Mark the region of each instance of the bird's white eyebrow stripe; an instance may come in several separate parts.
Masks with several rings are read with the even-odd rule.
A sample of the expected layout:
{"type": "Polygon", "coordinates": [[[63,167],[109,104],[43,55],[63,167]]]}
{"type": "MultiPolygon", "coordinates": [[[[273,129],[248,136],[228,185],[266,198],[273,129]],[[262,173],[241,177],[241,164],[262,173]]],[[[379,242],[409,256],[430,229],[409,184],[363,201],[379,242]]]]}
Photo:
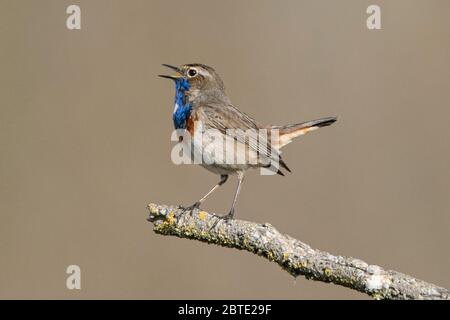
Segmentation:
{"type": "Polygon", "coordinates": [[[207,71],[201,68],[199,68],[191,67],[194,69],[200,74],[204,76],[210,75],[211,74],[207,71]]]}

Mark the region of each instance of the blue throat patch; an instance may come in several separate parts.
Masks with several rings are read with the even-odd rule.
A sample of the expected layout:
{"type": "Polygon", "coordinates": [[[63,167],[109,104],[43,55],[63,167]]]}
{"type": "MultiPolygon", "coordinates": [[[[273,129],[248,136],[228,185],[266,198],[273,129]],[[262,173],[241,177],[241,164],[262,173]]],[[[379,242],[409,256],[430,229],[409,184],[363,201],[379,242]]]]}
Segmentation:
{"type": "Polygon", "coordinates": [[[187,120],[191,113],[192,107],[186,100],[185,92],[189,90],[190,86],[187,80],[183,78],[176,79],[175,107],[174,105],[173,120],[175,129],[185,129],[186,127],[187,120]]]}

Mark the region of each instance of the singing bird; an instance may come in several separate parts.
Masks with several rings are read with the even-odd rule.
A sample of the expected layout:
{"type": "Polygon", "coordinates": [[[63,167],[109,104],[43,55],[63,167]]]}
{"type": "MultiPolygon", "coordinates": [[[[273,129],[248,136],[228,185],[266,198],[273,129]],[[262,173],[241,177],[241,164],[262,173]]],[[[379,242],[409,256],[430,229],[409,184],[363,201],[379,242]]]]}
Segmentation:
{"type": "Polygon", "coordinates": [[[196,144],[193,150],[200,150],[203,161],[200,163],[203,167],[216,174],[220,175],[220,181],[205,195],[191,206],[186,208],[192,212],[193,208],[198,208],[212,193],[227,181],[229,175],[236,174],[238,182],[237,187],[229,213],[221,217],[228,220],[233,218],[237,199],[240,191],[246,170],[253,168],[267,168],[284,177],[282,169],[291,172],[289,168],[281,157],[281,148],[291,142],[294,138],[319,128],[333,124],[337,118],[330,117],[294,124],[278,126],[271,125],[267,126],[262,125],[233,105],[227,95],[223,81],[213,68],[203,64],[193,63],[178,67],[165,64],[162,65],[175,71],[176,75],[158,75],[161,77],[170,79],[175,82],[175,104],[173,114],[174,128],[188,133],[193,137],[213,129],[221,135],[225,141],[233,141],[239,150],[245,150],[245,156],[243,161],[223,161],[224,154],[222,154],[208,144],[217,143],[217,139],[191,139],[190,143],[196,144]],[[244,134],[231,134],[232,129],[240,129],[239,132],[256,131],[264,129],[271,131],[266,137],[244,134]]]}

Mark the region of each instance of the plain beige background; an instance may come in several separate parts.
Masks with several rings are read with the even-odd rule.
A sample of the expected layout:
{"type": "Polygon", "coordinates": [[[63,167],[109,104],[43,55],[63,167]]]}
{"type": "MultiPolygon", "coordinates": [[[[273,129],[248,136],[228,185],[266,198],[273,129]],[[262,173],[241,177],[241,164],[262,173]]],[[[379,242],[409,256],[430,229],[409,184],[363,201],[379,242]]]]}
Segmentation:
{"type": "MultiPolygon", "coordinates": [[[[234,1],[0,1],[0,220],[0,298],[268,298],[273,299],[366,298],[348,289],[289,276],[277,266],[248,253],[153,234],[145,207],[148,202],[192,204],[216,182],[218,177],[197,166],[175,166],[170,160],[174,85],[155,76],[165,71],[160,63],[179,64],[197,62],[213,65],[222,76],[233,103],[263,123],[282,124],[338,114],[337,124],[300,138],[284,150],[284,158],[294,172],[287,176],[261,176],[256,171],[247,176],[237,207],[237,218],[272,223],[276,228],[323,250],[356,257],[450,288],[449,230],[450,188],[449,169],[450,1],[264,1],[256,0],[234,1]],[[82,291],[67,291],[65,268],[72,263],[82,268],[82,291]],[[366,28],[366,7],[375,2],[382,8],[382,30],[370,31],[366,28]],[[82,11],[82,30],[66,30],[66,6],[79,3],[82,11]]],[[[232,180],[206,203],[205,209],[224,212],[229,208],[236,182],[232,180]]]]}

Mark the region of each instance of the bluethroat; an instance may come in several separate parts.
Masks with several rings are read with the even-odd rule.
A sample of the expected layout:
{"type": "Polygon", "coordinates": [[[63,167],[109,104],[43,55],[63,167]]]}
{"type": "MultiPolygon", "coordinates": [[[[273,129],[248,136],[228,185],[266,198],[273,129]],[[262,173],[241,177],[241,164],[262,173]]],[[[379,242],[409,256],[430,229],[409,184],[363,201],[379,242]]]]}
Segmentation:
{"type": "MultiPolygon", "coordinates": [[[[265,168],[270,171],[284,176],[283,170],[292,172],[281,157],[281,148],[291,142],[293,138],[322,127],[330,125],[336,121],[336,117],[328,117],[300,123],[282,126],[262,125],[233,105],[225,92],[225,86],[217,72],[212,68],[203,64],[188,64],[178,67],[164,64],[162,65],[175,71],[176,75],[160,75],[160,77],[171,79],[175,82],[175,104],[173,114],[173,121],[175,129],[190,135],[191,139],[186,141],[195,152],[199,152],[202,160],[200,164],[208,170],[220,176],[220,180],[209,192],[187,209],[192,210],[199,207],[211,194],[227,181],[229,175],[236,174],[238,181],[237,187],[229,213],[222,218],[229,219],[233,218],[236,203],[242,184],[246,170],[253,168],[265,168]],[[232,142],[234,146],[230,149],[223,149],[223,145],[218,142],[217,135],[222,138],[225,144],[232,142]],[[243,156],[237,162],[235,156],[236,150],[243,150],[243,156]],[[210,133],[205,140],[205,132],[214,132],[215,138],[211,140],[210,133]],[[232,153],[232,159],[226,156],[232,153]],[[202,135],[202,139],[195,138],[202,135]]],[[[183,137],[179,136],[181,142],[183,137]]]]}

